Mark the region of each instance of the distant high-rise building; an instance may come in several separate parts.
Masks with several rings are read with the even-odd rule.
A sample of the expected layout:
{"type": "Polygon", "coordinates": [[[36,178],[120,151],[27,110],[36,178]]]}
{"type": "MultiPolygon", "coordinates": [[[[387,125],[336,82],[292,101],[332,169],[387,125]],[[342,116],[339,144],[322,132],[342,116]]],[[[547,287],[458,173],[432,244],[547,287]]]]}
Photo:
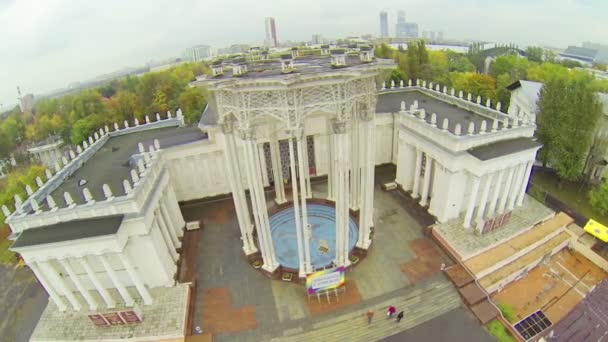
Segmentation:
{"type": "Polygon", "coordinates": [[[399,11],[397,17],[396,32],[396,36],[402,38],[418,38],[418,24],[414,23],[410,23],[406,22],[405,15],[405,11],[399,11]]]}
{"type": "Polygon", "coordinates": [[[380,33],[382,38],[384,38],[389,37],[388,20],[388,15],[386,11],[381,11],[380,14],[380,33]]]}
{"type": "Polygon", "coordinates": [[[207,45],[197,45],[189,49],[190,51],[190,60],[194,62],[202,61],[211,57],[211,47],[207,45]]]}
{"type": "Polygon", "coordinates": [[[275,19],[272,17],[268,17],[266,18],[265,19],[265,32],[266,34],[265,45],[273,47],[277,47],[278,46],[278,42],[277,38],[276,29],[275,19]]]}
{"type": "Polygon", "coordinates": [[[323,37],[319,34],[313,34],[312,37],[312,41],[310,41],[314,44],[322,44],[323,42],[323,37]]]}
{"type": "Polygon", "coordinates": [[[430,40],[433,42],[437,41],[436,40],[436,31],[431,31],[430,34],[430,40]]]}
{"type": "Polygon", "coordinates": [[[438,42],[443,42],[444,38],[443,36],[443,32],[442,31],[438,31],[437,33],[437,37],[436,37],[438,42]]]}
{"type": "Polygon", "coordinates": [[[31,112],[34,106],[34,98],[33,94],[27,94],[22,96],[21,92],[20,87],[17,87],[19,103],[19,106],[22,113],[26,112],[31,112]]]}

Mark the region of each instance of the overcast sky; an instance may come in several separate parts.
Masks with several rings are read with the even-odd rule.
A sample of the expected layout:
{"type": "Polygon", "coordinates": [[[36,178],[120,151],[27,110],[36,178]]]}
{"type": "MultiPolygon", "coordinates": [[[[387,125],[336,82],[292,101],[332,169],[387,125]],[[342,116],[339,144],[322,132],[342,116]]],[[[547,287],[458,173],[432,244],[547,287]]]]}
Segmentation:
{"type": "Polygon", "coordinates": [[[273,15],[276,19],[279,40],[309,40],[313,33],[319,33],[326,37],[340,37],[370,33],[376,35],[380,32],[378,14],[381,10],[389,11],[389,29],[393,35],[397,10],[406,11],[406,20],[417,22],[421,30],[442,30],[446,38],[473,39],[557,46],[580,45],[584,40],[608,44],[608,0],[390,0],[305,0],[246,0],[203,1],[199,0],[147,0],[143,1],[121,0],[87,1],[52,0],[0,0],[0,94],[1,112],[16,101],[16,86],[20,85],[24,92],[40,93],[67,86],[71,82],[84,80],[128,66],[142,65],[150,60],[180,55],[183,48],[197,44],[205,44],[221,47],[240,42],[259,44],[264,40],[264,17],[273,15]]]}

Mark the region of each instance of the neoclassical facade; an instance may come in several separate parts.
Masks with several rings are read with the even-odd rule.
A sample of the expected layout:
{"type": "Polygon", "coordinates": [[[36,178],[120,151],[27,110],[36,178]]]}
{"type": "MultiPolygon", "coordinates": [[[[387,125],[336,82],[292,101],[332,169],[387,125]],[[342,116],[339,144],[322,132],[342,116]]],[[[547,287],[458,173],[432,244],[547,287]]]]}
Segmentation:
{"type": "Polygon", "coordinates": [[[55,304],[48,309],[64,312],[98,312],[118,307],[154,307],[154,291],[181,286],[175,282],[185,224],[178,203],[222,196],[233,198],[240,239],[243,255],[259,257],[263,271],[273,274],[282,267],[303,277],[322,265],[315,265],[315,250],[321,248],[332,256],[331,265],[348,266],[353,248],[366,251],[373,247],[370,232],[383,229],[374,219],[375,166],[385,164],[396,165],[395,181],[386,187],[399,187],[441,222],[458,220],[460,229],[485,233],[498,227],[496,221],[523,204],[533,162],[540,145],[533,137],[535,126],[525,115],[504,114],[499,105],[447,87],[418,80],[389,85],[381,83],[381,72],[395,67],[393,61],[373,59],[371,48],[363,47],[356,52],[323,49],[323,56],[299,57],[296,50],[276,61],[236,59],[212,63],[213,74],[191,83],[192,87],[203,86],[209,90],[209,103],[197,127],[184,127],[181,111],[134,123],[125,122],[102,128],[80,146],[75,147],[27,189],[28,199],[15,198],[15,210],[3,209],[12,230],[13,250],[19,253],[38,278],[55,304]],[[272,230],[272,218],[277,208],[290,208],[297,267],[282,265],[278,256],[283,247],[272,230]],[[322,200],[332,218],[330,244],[312,245],[317,238],[311,208],[322,200]],[[323,184],[312,189],[311,179],[323,184]]]}
{"type": "MultiPolygon", "coordinates": [[[[279,267],[269,224],[269,210],[264,192],[270,177],[274,186],[276,204],[282,205],[287,202],[294,207],[295,224],[300,277],[313,272],[310,254],[310,240],[313,233],[308,220],[307,202],[312,196],[310,181],[312,163],[315,176],[326,175],[328,184],[324,198],[334,203],[336,210],[335,224],[336,244],[330,248],[335,251],[334,265],[344,266],[349,264],[348,230],[350,211],[358,211],[358,248],[367,249],[370,245],[370,230],[373,225],[373,206],[375,138],[376,78],[381,70],[393,67],[389,61],[367,61],[363,52],[348,68],[340,68],[336,59],[346,57],[339,51],[330,59],[312,58],[299,66],[300,72],[268,73],[250,77],[246,74],[234,75],[239,66],[233,65],[233,75],[224,75],[222,66],[216,64],[215,77],[200,80],[194,85],[204,85],[212,95],[210,106],[204,115],[203,121],[222,145],[229,184],[237,213],[244,253],[249,255],[259,250],[263,261],[263,269],[272,273],[279,267]],[[285,182],[288,178],[292,195],[289,199],[285,193],[285,182]],[[281,158],[280,144],[286,146],[288,158],[281,158]],[[249,189],[251,212],[247,200],[245,189],[249,189]],[[311,162],[310,150],[318,157],[311,162]],[[307,148],[310,140],[313,148],[307,148]],[[252,238],[255,229],[257,239],[252,238]]],[[[282,59],[282,70],[294,68],[292,55],[282,59]]]]}

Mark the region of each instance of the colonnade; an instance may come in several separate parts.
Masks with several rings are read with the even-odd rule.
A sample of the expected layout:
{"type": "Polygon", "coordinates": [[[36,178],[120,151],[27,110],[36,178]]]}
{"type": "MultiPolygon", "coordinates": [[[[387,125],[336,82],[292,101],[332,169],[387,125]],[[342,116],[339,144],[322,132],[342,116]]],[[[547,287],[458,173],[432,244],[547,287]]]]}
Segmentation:
{"type": "MultiPolygon", "coordinates": [[[[134,299],[127,289],[127,286],[134,286],[146,305],[152,304],[153,300],[140,272],[132,262],[125,247],[122,251],[105,254],[91,254],[79,257],[65,256],[67,257],[40,261],[29,261],[28,265],[34,273],[51,298],[62,312],[70,308],[77,311],[82,309],[82,298],[90,310],[96,310],[102,308],[114,308],[117,304],[109,292],[108,288],[115,288],[121,297],[125,306],[129,307],[134,305],[134,299]],[[121,264],[117,268],[125,271],[130,281],[125,282],[118,274],[114,265],[121,264]],[[97,272],[92,265],[101,265],[104,272],[97,272]],[[79,266],[87,275],[77,273],[75,268],[79,266]],[[102,280],[102,275],[106,276],[106,285],[102,280]],[[87,279],[88,283],[83,282],[83,278],[87,279]],[[109,259],[115,260],[113,264],[109,259]],[[94,289],[90,289],[91,283],[94,289]]],[[[182,244],[180,239],[183,235],[184,220],[176,210],[179,210],[173,190],[169,184],[161,194],[157,207],[152,211],[151,228],[152,240],[161,240],[160,247],[164,247],[173,262],[173,267],[168,270],[174,274],[177,270],[176,264],[179,258],[178,250],[182,244]],[[155,238],[155,233],[161,237],[155,238]]]]}
{"type": "MultiPolygon", "coordinates": [[[[335,201],[336,211],[336,265],[348,265],[350,210],[359,210],[359,236],[356,243],[358,247],[367,249],[371,242],[369,237],[373,221],[374,160],[375,156],[374,133],[376,128],[372,117],[330,123],[332,134],[328,135],[329,145],[328,199],[335,201]]],[[[237,214],[243,249],[246,254],[256,253],[258,249],[253,238],[253,225],[255,224],[259,249],[262,256],[264,269],[271,272],[278,268],[269,224],[268,211],[264,190],[265,164],[260,157],[260,147],[263,142],[256,140],[254,129],[249,127],[238,129],[242,139],[236,139],[235,122],[227,122],[221,124],[225,145],[225,157],[229,181],[237,214]],[[246,188],[250,189],[251,216],[245,192],[246,188]],[[243,177],[248,184],[243,184],[243,177]]],[[[312,236],[312,230],[308,222],[307,199],[312,197],[309,169],[309,158],[305,131],[302,125],[286,131],[289,150],[290,174],[294,212],[300,276],[313,272],[310,254],[310,240],[312,236]]],[[[274,177],[275,203],[280,204],[287,202],[285,193],[278,139],[276,133],[276,125],[272,125],[275,129],[269,140],[271,166],[274,177]]]]}
{"type": "Polygon", "coordinates": [[[473,217],[475,213],[475,222],[479,229],[486,218],[490,218],[512,210],[517,206],[523,205],[526,189],[532,171],[533,161],[527,161],[510,167],[480,176],[471,175],[471,191],[467,205],[463,223],[464,228],[470,228],[473,222],[473,217]],[[490,188],[494,185],[494,190],[490,194],[490,188]],[[483,189],[479,190],[483,183],[483,189]]]}
{"type": "Polygon", "coordinates": [[[81,257],[28,262],[28,266],[34,273],[53,301],[62,312],[71,307],[75,311],[83,310],[83,304],[80,298],[83,298],[89,310],[97,310],[101,308],[114,308],[117,304],[109,292],[107,287],[103,285],[98,273],[93,270],[92,263],[102,265],[113,286],[121,296],[125,306],[130,307],[134,305],[134,299],[127,290],[127,286],[134,284],[138,293],[143,300],[144,304],[148,305],[153,303],[153,299],[142,279],[139,270],[135,268],[125,251],[118,253],[85,256],[81,257]],[[132,283],[126,285],[118,275],[116,270],[109,261],[110,257],[119,262],[121,266],[126,272],[132,283]],[[94,290],[88,289],[73,268],[75,264],[83,268],[89,281],[93,284],[94,290]],[[72,291],[69,282],[76,288],[77,292],[72,291]],[[65,274],[70,277],[66,280],[65,274]]]}

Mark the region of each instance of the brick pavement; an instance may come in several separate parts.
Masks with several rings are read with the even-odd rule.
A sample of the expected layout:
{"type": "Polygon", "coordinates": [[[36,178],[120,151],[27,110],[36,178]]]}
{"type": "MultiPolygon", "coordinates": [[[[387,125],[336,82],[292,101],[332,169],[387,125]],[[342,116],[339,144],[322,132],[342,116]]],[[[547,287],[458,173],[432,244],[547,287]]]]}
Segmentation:
{"type": "Polygon", "coordinates": [[[225,288],[213,288],[211,289],[204,289],[202,293],[202,330],[213,334],[220,333],[229,333],[238,332],[255,329],[257,325],[254,306],[233,307],[229,289],[225,288]]]}

